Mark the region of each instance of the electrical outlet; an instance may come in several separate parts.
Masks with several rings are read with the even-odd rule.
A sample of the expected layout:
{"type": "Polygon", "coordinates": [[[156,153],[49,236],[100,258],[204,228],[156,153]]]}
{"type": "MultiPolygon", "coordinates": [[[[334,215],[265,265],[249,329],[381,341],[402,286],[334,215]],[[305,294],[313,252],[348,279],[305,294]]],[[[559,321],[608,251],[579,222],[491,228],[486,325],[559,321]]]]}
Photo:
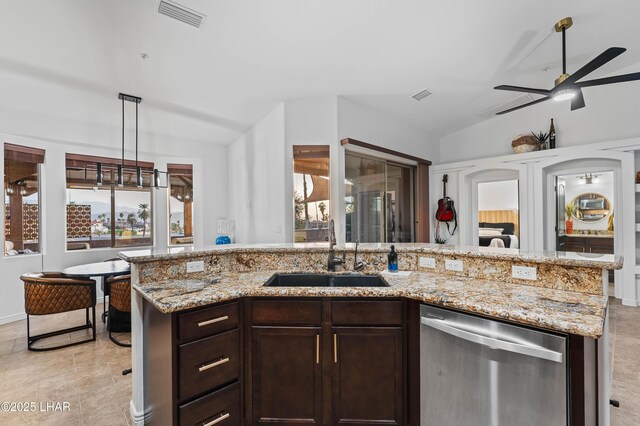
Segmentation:
{"type": "Polygon", "coordinates": [[[449,259],[445,260],[445,269],[447,270],[461,272],[463,271],[463,261],[461,260],[447,260],[449,259]]]}
{"type": "Polygon", "coordinates": [[[435,258],[420,257],[419,260],[419,267],[426,268],[435,268],[436,266],[435,258]]]}
{"type": "Polygon", "coordinates": [[[515,264],[512,268],[512,278],[522,279],[529,280],[537,280],[537,267],[515,266],[515,264]]]}
{"type": "Polygon", "coordinates": [[[203,272],[204,270],[204,261],[194,261],[192,262],[187,262],[186,269],[186,273],[203,272]]]}

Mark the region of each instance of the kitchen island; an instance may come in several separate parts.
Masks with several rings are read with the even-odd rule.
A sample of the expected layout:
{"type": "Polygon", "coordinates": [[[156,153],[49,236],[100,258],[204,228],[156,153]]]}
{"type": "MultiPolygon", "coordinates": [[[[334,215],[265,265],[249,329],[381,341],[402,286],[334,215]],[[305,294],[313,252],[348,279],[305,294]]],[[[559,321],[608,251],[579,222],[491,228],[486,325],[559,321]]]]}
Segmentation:
{"type": "MultiPolygon", "coordinates": [[[[285,359],[287,344],[298,343],[301,357],[316,355],[316,365],[307,371],[298,366],[316,388],[297,389],[301,399],[297,415],[281,420],[283,424],[302,413],[307,424],[332,424],[354,416],[344,406],[357,408],[364,403],[346,391],[368,383],[347,369],[350,353],[364,356],[372,350],[402,362],[394,367],[394,381],[386,376],[387,404],[377,403],[383,421],[399,424],[416,424],[419,417],[419,305],[423,303],[568,336],[568,357],[574,357],[570,399],[572,425],[594,413],[599,404],[599,418],[608,417],[608,383],[605,347],[607,306],[603,270],[621,268],[621,260],[608,256],[586,258],[564,253],[523,253],[516,251],[413,244],[397,246],[402,274],[382,274],[389,287],[264,287],[265,282],[276,273],[319,272],[326,268],[327,248],[323,245],[228,246],[194,250],[190,249],[164,253],[130,252],[120,255],[133,264],[133,296],[134,392],[131,410],[137,420],[157,424],[188,424],[187,420],[199,415],[222,424],[256,424],[261,420],[279,423],[267,411],[278,410],[276,402],[292,402],[278,395],[267,395],[277,379],[257,370],[262,366],[278,369],[267,356],[269,344],[282,346],[285,359]],[[220,380],[185,382],[190,373],[184,369],[187,351],[208,339],[232,339],[235,362],[225,361],[219,371],[234,370],[220,380]],[[222,317],[233,318],[225,328],[214,324],[215,334],[189,331],[187,317],[203,322],[222,317]],[[512,266],[536,268],[535,279],[512,278],[512,266]],[[232,405],[207,416],[202,412],[218,400],[232,405]],[[598,404],[586,395],[595,382],[599,383],[598,404]],[[202,262],[202,272],[187,273],[187,262],[202,262]],[[349,349],[343,363],[335,363],[340,351],[349,349]],[[338,349],[338,340],[349,343],[345,349],[338,349]],[[454,270],[445,266],[452,260],[458,262],[454,270]],[[220,309],[229,311],[224,315],[211,315],[220,309]],[[593,364],[599,351],[598,368],[593,364]],[[340,364],[337,376],[331,372],[340,364]]],[[[363,245],[358,260],[367,265],[362,273],[377,274],[384,269],[388,245],[363,245]]],[[[346,252],[346,270],[355,262],[352,246],[336,249],[346,252]]],[[[223,354],[212,362],[208,359],[197,360],[200,369],[232,357],[223,354]]],[[[294,369],[296,357],[287,361],[294,369]]],[[[361,411],[372,411],[364,405],[361,411]]]]}

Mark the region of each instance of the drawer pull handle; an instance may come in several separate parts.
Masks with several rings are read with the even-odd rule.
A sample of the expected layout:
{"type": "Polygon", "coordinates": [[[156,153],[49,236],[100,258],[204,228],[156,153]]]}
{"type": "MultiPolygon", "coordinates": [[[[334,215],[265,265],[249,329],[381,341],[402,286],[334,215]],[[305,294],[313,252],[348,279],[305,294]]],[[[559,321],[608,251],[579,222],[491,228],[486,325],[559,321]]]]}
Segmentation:
{"type": "Polygon", "coordinates": [[[204,321],[198,323],[198,327],[202,327],[208,325],[226,320],[230,319],[229,318],[227,315],[220,317],[204,321]]]}
{"type": "Polygon", "coordinates": [[[221,365],[230,361],[229,357],[225,357],[209,364],[204,365],[198,368],[199,372],[202,372],[214,367],[221,365]]]}
{"type": "Polygon", "coordinates": [[[337,339],[337,335],[338,334],[334,333],[334,363],[338,363],[338,352],[337,343],[338,345],[337,339]]]}
{"type": "Polygon", "coordinates": [[[316,335],[316,364],[319,364],[320,362],[320,334],[316,335]]]}
{"type": "Polygon", "coordinates": [[[224,413],[215,419],[207,423],[203,423],[203,426],[212,426],[230,417],[230,414],[228,413],[224,413]]]}

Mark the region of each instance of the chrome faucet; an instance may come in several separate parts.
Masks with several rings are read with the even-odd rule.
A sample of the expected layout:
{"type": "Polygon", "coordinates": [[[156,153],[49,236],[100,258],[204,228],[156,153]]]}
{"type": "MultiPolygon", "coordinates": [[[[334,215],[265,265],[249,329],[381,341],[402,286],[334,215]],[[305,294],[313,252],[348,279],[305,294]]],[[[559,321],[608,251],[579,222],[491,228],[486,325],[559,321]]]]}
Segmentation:
{"type": "Polygon", "coordinates": [[[353,271],[359,271],[365,268],[365,266],[366,266],[364,262],[359,262],[358,259],[358,250],[359,240],[356,240],[356,243],[354,255],[354,260],[353,271]]]}
{"type": "Polygon", "coordinates": [[[336,266],[345,264],[346,260],[346,253],[347,252],[343,251],[343,257],[338,259],[335,255],[335,250],[334,248],[337,243],[335,235],[335,226],[334,221],[332,218],[329,223],[329,231],[330,235],[329,242],[328,267],[328,271],[335,272],[336,266]]]}

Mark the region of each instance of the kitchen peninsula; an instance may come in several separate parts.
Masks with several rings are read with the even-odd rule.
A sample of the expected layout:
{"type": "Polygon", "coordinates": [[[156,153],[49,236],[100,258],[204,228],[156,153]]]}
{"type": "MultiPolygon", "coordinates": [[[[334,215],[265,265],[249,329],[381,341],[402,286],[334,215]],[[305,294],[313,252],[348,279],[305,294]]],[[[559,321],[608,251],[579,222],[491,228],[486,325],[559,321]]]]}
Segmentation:
{"type": "MultiPolygon", "coordinates": [[[[356,260],[352,244],[336,248],[337,254],[345,253],[344,271],[335,273],[341,277],[360,261],[365,265],[359,274],[380,275],[383,286],[295,284],[264,286],[276,274],[318,274],[326,272],[328,250],[325,244],[291,245],[233,245],[199,249],[171,249],[166,252],[137,251],[121,253],[121,257],[132,263],[133,392],[132,407],[137,422],[151,424],[280,424],[300,422],[312,424],[362,423],[419,424],[426,412],[420,383],[428,353],[422,328],[430,319],[421,316],[421,306],[437,307],[514,328],[539,331],[566,340],[566,348],[553,352],[537,346],[527,350],[564,366],[566,385],[557,399],[565,402],[557,411],[566,413],[567,424],[588,424],[608,414],[607,309],[603,270],[622,268],[622,260],[609,255],[582,256],[574,253],[523,253],[518,251],[422,244],[396,244],[400,273],[384,273],[389,245],[361,244],[356,260]]],[[[500,345],[523,346],[494,340],[489,351],[502,352],[500,345]]]]}

